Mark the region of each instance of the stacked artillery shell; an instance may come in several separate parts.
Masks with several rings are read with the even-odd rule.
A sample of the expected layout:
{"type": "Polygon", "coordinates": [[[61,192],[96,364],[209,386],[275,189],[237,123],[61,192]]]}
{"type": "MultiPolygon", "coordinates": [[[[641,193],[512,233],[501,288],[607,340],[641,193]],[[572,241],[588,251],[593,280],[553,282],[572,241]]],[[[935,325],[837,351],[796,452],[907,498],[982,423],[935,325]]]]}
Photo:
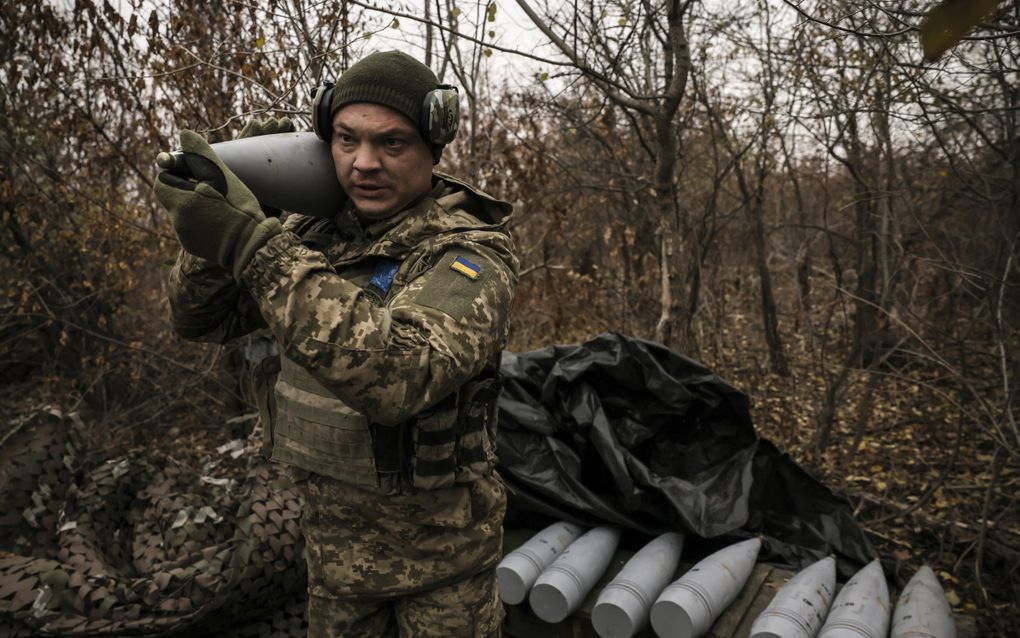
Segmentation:
{"type": "MultiPolygon", "coordinates": [[[[337,179],[329,145],[318,138],[314,133],[284,133],[246,138],[212,144],[212,148],[224,163],[252,192],[262,205],[319,217],[331,217],[339,211],[346,197],[337,179]]],[[[173,153],[160,153],[156,162],[163,168],[180,175],[189,175],[190,171],[183,153],[178,151],[173,153]]]]}
{"type": "Polygon", "coordinates": [[[665,588],[651,610],[651,623],[656,634],[661,638],[695,638],[706,633],[714,621],[736,598],[752,572],[761,544],[760,539],[755,538],[732,545],[716,552],[698,563],[680,579],[665,588]]]}
{"type": "Polygon", "coordinates": [[[552,623],[560,622],[576,610],[607,568],[619,542],[620,530],[615,528],[599,527],[591,530],[572,543],[538,578],[531,590],[529,600],[532,611],[542,620],[552,623]]]}
{"type": "Polygon", "coordinates": [[[592,622],[595,629],[602,638],[629,638],[646,624],[652,604],[673,576],[678,565],[683,544],[683,536],[676,533],[665,533],[653,540],[631,558],[616,577],[602,590],[593,609],[592,622]]]}
{"type": "Polygon", "coordinates": [[[890,606],[888,588],[880,562],[876,559],[856,573],[838,594],[818,638],[885,638],[888,632],[890,606]]]}
{"type": "Polygon", "coordinates": [[[518,548],[505,556],[496,569],[501,599],[508,604],[517,604],[525,600],[531,587],[542,572],[554,560],[585,530],[580,526],[565,522],[557,522],[547,527],[518,548]]]}
{"type": "Polygon", "coordinates": [[[900,596],[893,615],[891,638],[956,638],[956,630],[951,611],[943,590],[932,570],[926,565],[920,568],[907,584],[900,596]]]}
{"type": "Polygon", "coordinates": [[[835,585],[835,560],[830,556],[811,565],[797,574],[779,590],[766,609],[755,620],[751,628],[751,638],[814,638],[823,624],[833,598],[833,592],[835,585]]]}

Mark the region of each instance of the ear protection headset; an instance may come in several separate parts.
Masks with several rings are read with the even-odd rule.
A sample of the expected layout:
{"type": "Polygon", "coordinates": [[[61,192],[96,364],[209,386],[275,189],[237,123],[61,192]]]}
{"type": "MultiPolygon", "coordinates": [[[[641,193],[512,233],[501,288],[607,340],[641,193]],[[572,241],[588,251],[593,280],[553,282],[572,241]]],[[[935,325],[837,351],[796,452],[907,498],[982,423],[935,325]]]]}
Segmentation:
{"type": "MultiPolygon", "coordinates": [[[[435,147],[440,147],[452,142],[456,135],[459,124],[458,90],[455,86],[442,84],[426,94],[421,111],[421,121],[416,123],[426,142],[435,147]]],[[[320,139],[329,142],[332,135],[332,122],[330,111],[334,86],[333,82],[326,82],[313,89],[311,115],[313,130],[320,139]]]]}

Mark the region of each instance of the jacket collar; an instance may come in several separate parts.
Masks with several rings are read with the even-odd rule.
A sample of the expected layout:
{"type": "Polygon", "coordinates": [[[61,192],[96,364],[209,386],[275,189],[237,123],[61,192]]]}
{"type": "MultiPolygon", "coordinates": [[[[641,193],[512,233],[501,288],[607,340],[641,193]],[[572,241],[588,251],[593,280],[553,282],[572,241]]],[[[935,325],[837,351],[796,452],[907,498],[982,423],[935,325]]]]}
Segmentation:
{"type": "Polygon", "coordinates": [[[436,171],[433,175],[434,187],[430,193],[409,207],[388,218],[363,226],[354,213],[352,205],[349,201],[333,220],[340,239],[349,246],[339,258],[341,262],[354,261],[366,255],[379,255],[397,259],[405,257],[414,247],[433,237],[453,232],[488,230],[504,232],[512,211],[510,204],[496,199],[462,181],[436,171]]]}

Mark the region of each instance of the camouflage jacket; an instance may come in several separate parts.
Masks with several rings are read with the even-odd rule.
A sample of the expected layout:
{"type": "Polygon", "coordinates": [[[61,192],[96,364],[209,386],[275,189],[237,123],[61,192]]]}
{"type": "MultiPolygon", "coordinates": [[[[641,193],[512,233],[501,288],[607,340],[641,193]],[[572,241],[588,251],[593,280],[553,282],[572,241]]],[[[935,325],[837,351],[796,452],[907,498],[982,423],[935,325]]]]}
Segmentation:
{"type": "Polygon", "coordinates": [[[433,192],[406,210],[363,228],[348,208],[332,220],[291,215],[284,224],[285,231],[259,250],[236,283],[223,269],[182,252],[170,276],[171,322],[178,333],[189,339],[222,342],[268,326],[283,353],[344,402],[377,423],[395,426],[451,394],[486,368],[498,365],[498,357],[506,342],[518,264],[507,228],[511,207],[451,177],[436,173],[433,192]],[[388,294],[381,295],[348,282],[342,274],[381,258],[399,262],[388,294]]]}

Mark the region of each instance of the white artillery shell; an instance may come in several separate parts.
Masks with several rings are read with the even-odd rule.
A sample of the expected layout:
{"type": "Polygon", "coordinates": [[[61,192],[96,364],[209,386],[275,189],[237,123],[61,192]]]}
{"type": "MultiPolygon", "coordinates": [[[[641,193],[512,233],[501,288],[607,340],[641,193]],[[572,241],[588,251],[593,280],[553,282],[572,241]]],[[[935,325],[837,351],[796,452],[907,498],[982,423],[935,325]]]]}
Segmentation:
{"type": "Polygon", "coordinates": [[[890,638],[956,638],[956,629],[951,610],[943,590],[934,573],[928,566],[922,566],[907,584],[900,596],[894,612],[890,638]]]}
{"type": "Polygon", "coordinates": [[[542,620],[552,623],[560,622],[577,609],[605,571],[613,556],[619,541],[620,529],[597,526],[572,543],[537,579],[529,595],[529,601],[532,611],[542,620]]]}
{"type": "Polygon", "coordinates": [[[890,605],[888,588],[880,562],[876,559],[860,570],[849,580],[836,597],[818,638],[886,638],[890,621],[890,605]]]}
{"type": "Polygon", "coordinates": [[[798,573],[785,585],[777,593],[766,609],[756,618],[751,628],[751,638],[815,638],[825,619],[832,601],[835,584],[835,559],[830,556],[815,563],[798,573]]]}
{"type": "Polygon", "coordinates": [[[736,598],[753,570],[761,545],[761,539],[755,538],[731,545],[712,554],[698,563],[681,578],[665,588],[651,610],[651,624],[656,634],[661,638],[695,638],[706,633],[714,621],[736,598]]]}
{"type": "Polygon", "coordinates": [[[506,604],[517,604],[525,600],[531,587],[544,569],[584,532],[583,527],[566,522],[557,522],[545,528],[519,547],[506,555],[497,567],[496,572],[501,598],[506,604]]]}
{"type": "Polygon", "coordinates": [[[629,560],[620,572],[600,593],[592,612],[592,623],[597,633],[603,638],[629,638],[646,624],[652,604],[674,575],[680,558],[683,544],[683,535],[670,532],[661,535],[646,545],[629,560]]]}

